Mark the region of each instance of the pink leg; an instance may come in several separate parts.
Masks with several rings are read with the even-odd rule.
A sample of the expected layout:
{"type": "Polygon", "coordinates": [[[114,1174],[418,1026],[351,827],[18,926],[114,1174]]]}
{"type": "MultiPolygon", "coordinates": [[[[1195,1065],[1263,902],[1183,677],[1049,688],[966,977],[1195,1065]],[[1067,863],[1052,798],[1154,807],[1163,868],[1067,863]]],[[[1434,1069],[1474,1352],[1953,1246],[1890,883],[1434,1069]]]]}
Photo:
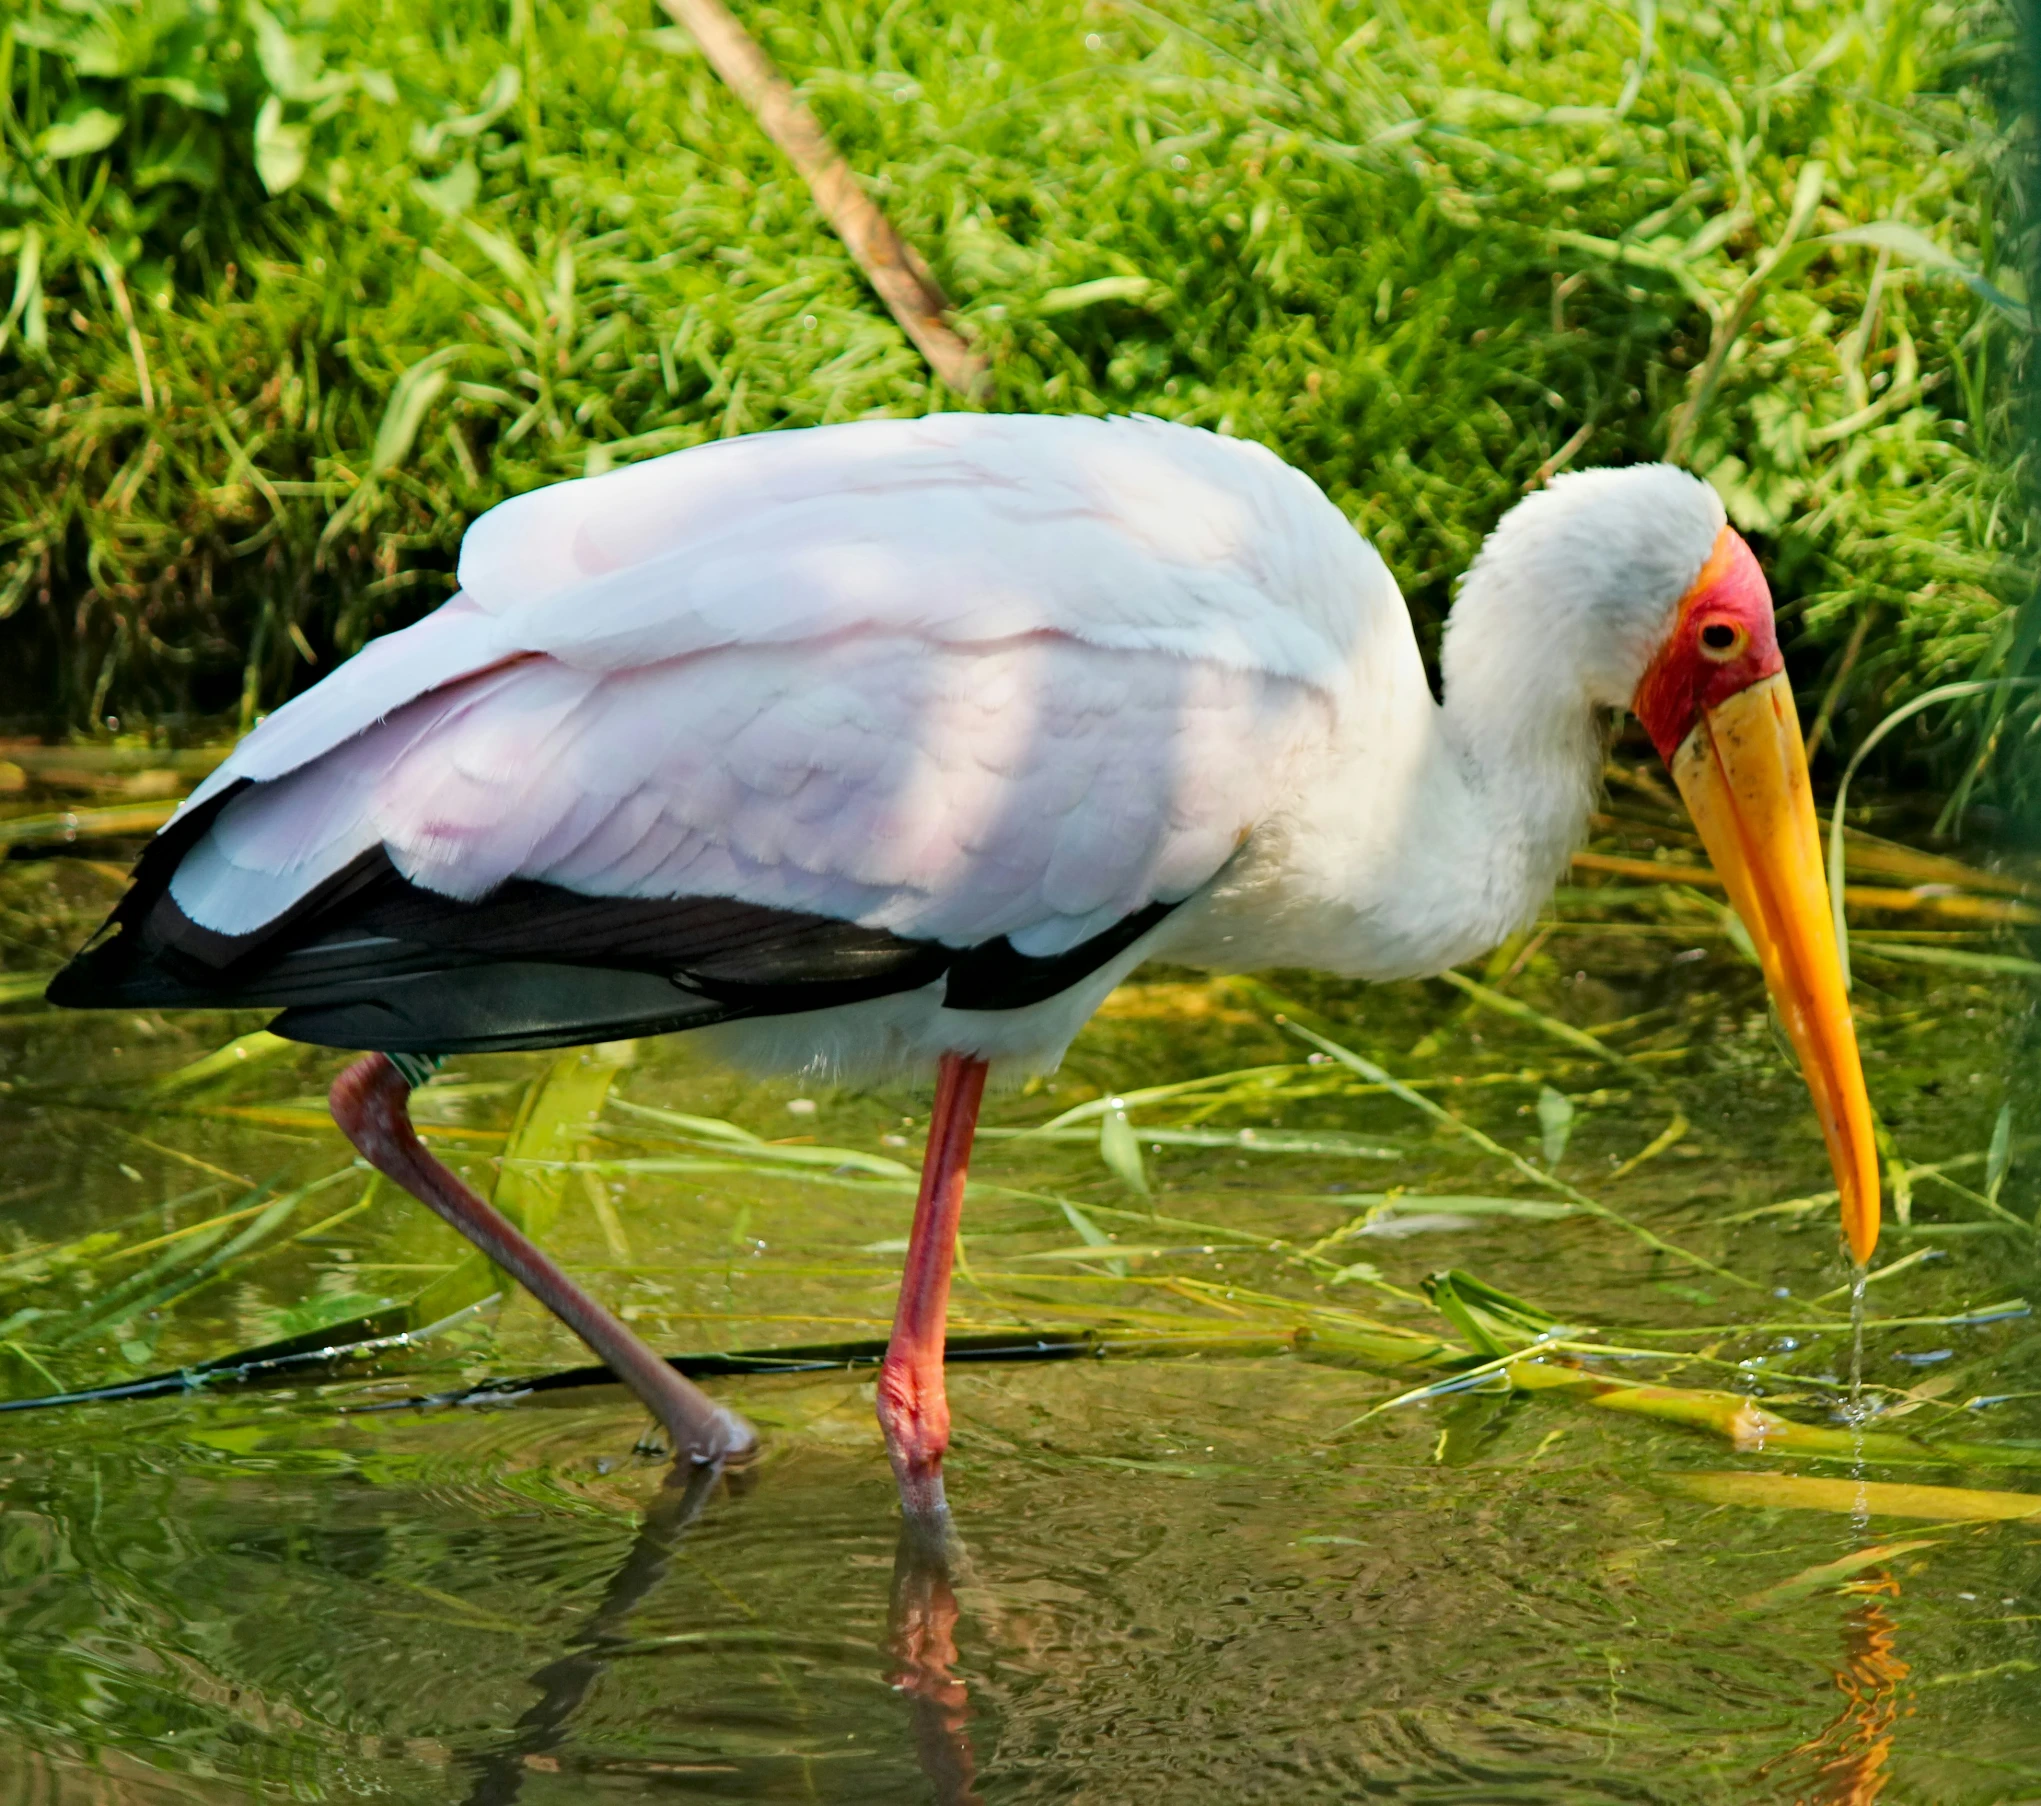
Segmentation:
{"type": "Polygon", "coordinates": [[[337,1125],[366,1160],[454,1227],[570,1328],[652,1412],[671,1437],[675,1452],[703,1464],[743,1458],[756,1448],[756,1435],[746,1423],[673,1370],[621,1322],[579,1288],[548,1256],[421,1146],[407,1114],[408,1083],[385,1055],[375,1052],[346,1069],[331,1087],[330,1106],[337,1125]]]}
{"type": "Polygon", "coordinates": [[[890,1342],[877,1386],[877,1409],[907,1514],[924,1520],[940,1517],[946,1509],[940,1466],[950,1436],[943,1368],[947,1298],[971,1147],[987,1072],[986,1061],[952,1052],[942,1058],[921,1181],[890,1342]]]}

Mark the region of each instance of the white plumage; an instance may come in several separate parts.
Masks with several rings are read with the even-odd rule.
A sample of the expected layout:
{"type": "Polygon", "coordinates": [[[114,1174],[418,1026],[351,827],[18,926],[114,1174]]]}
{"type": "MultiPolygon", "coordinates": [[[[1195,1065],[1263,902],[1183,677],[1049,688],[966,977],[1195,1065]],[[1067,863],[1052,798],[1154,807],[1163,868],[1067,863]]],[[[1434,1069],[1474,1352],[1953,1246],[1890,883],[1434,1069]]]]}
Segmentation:
{"type": "Polygon", "coordinates": [[[1602,717],[1635,700],[1751,933],[1815,1096],[1857,1258],[1877,1239],[1877,1150],[1830,924],[1802,748],[1762,573],[1706,484],[1664,465],[1566,476],[1507,515],[1464,580],[1444,641],[1445,701],[1432,699],[1407,613],[1383,562],[1309,481],[1260,448],[1159,422],[960,416],[795,431],[714,445],[506,502],[468,532],[456,598],[418,626],[379,641],[251,734],[147,856],[107,928],[51,985],[53,1001],[93,1007],[266,1002],[286,1035],[371,1051],[334,1081],[333,1115],[360,1152],[519,1277],[648,1403],[693,1460],[719,1462],[750,1445],[752,1432],[682,1379],[421,1146],[406,1113],[418,1057],[699,1028],[751,1065],[938,1075],[923,1174],[877,1405],[907,1510],[933,1524],[944,1515],[943,1321],[972,1135],[986,1079],[1048,1068],[1112,986],[1151,954],[1223,969],[1295,964],[1381,979],[1442,970],[1491,946],[1538,909],[1580,838],[1599,778],[1602,717]]]}
{"type": "Polygon", "coordinates": [[[1076,990],[1025,1010],[959,1013],[941,1008],[941,985],[810,1017],[719,1030],[751,1062],[891,1069],[959,1048],[1023,1069],[1050,1065],[1111,982],[1152,952],[1219,966],[1304,963],[1381,978],[1437,968],[1494,942],[1537,904],[1579,832],[1594,778],[1595,705],[1623,701],[1722,524],[1712,491],[1663,466],[1564,480],[1504,528],[1533,556],[1478,564],[1447,640],[1448,709],[1432,704],[1405,607],[1383,562],[1310,481],[1259,446],[1149,420],[938,415],[725,441],[514,499],[477,520],[462,546],[459,596],[414,628],[385,638],[263,723],[191,801],[252,778],[175,873],[171,895],[204,928],[247,934],[378,842],[413,883],[461,899],[523,877],[602,897],[718,896],[826,915],[960,948],[1004,935],[1024,955],[1058,954],[1155,901],[1193,900],[1076,990]]]}

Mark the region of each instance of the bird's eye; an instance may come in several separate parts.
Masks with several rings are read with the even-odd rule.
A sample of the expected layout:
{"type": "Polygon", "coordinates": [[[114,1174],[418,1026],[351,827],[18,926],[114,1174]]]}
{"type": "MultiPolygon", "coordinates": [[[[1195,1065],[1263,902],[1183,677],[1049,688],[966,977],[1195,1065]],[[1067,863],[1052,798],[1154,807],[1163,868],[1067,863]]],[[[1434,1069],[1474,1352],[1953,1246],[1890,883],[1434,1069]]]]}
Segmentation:
{"type": "Polygon", "coordinates": [[[1741,626],[1726,621],[1714,621],[1702,627],[1699,637],[1705,655],[1717,661],[1726,661],[1742,650],[1746,642],[1746,633],[1741,626]]]}

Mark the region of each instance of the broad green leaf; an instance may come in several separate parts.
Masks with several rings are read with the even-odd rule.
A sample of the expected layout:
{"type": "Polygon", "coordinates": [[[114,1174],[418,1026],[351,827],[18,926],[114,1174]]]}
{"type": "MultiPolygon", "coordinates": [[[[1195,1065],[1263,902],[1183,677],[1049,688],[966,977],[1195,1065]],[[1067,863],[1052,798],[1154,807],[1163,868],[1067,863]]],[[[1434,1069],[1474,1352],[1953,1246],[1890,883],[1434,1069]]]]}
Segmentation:
{"type": "Polygon", "coordinates": [[[275,98],[310,99],[319,79],[323,59],[317,44],[307,37],[290,32],[260,0],[243,0],[244,11],[255,29],[258,59],[275,98]]]}
{"type": "MultiPolygon", "coordinates": [[[[32,352],[41,352],[47,346],[41,275],[42,233],[39,225],[32,223],[23,228],[18,251],[12,299],[4,321],[0,321],[0,350],[4,350],[18,322],[21,326],[24,342],[32,352]]],[[[10,582],[11,605],[0,616],[11,614],[25,593],[37,561],[32,548],[17,569],[17,579],[10,582]]]]}
{"type": "Polygon", "coordinates": [[[1491,1286],[1460,1269],[1452,1269],[1429,1276],[1422,1284],[1434,1307],[1455,1326],[1484,1357],[1493,1358],[1527,1346],[1557,1326],[1557,1320],[1534,1305],[1491,1286]]]}
{"type": "Polygon", "coordinates": [[[436,180],[417,179],[411,184],[413,193],[428,206],[448,218],[458,217],[473,207],[480,194],[479,170],[471,158],[459,164],[445,176],[436,180]]]}
{"type": "Polygon", "coordinates": [[[136,75],[146,67],[155,47],[155,34],[148,24],[130,15],[95,13],[82,6],[68,9],[82,15],[58,22],[47,17],[24,21],[15,28],[19,41],[64,57],[78,75],[103,80],[118,80],[136,75]]]}
{"type": "Polygon", "coordinates": [[[176,181],[202,191],[210,191],[218,185],[221,170],[219,137],[214,130],[187,129],[175,142],[162,137],[155,139],[137,162],[134,178],[137,191],[145,191],[176,181]]]}
{"type": "Polygon", "coordinates": [[[1124,1111],[1111,1111],[1101,1118],[1099,1138],[1100,1157],[1107,1167],[1130,1190],[1143,1197],[1152,1195],[1137,1135],[1124,1111]]]}
{"type": "Polygon", "coordinates": [[[522,79],[516,67],[506,64],[498,67],[473,111],[465,114],[450,114],[434,124],[414,126],[411,139],[412,153],[424,159],[436,158],[442,152],[448,139],[472,139],[479,136],[516,103],[522,92],[522,79]]]}
{"type": "Polygon", "coordinates": [[[1543,1085],[1540,1090],[1536,1106],[1541,1133],[1541,1150],[1547,1167],[1556,1167],[1564,1155],[1575,1118],[1575,1108],[1571,1100],[1550,1085],[1543,1085]]]}
{"type": "Polygon", "coordinates": [[[274,93],[264,103],[257,116],[252,137],[257,174],[270,194],[286,192],[300,179],[306,166],[310,135],[304,126],[284,123],[282,101],[274,93]]]}
{"type": "Polygon", "coordinates": [[[124,128],[124,117],[99,106],[72,104],[56,122],[44,131],[37,141],[39,148],[53,159],[63,160],[90,154],[106,148],[118,138],[124,128]]]}
{"type": "Polygon", "coordinates": [[[187,108],[216,115],[225,114],[228,104],[226,95],[216,84],[202,77],[167,74],[137,79],[131,84],[133,92],[161,94],[187,108]]]}
{"type": "Polygon", "coordinates": [[[521,250],[512,240],[474,221],[463,221],[463,232],[503,274],[519,288],[536,294],[537,284],[535,273],[521,250]]]}
{"type": "Polygon", "coordinates": [[[371,469],[377,476],[399,468],[407,459],[428,411],[448,382],[447,366],[466,354],[464,346],[445,346],[412,364],[397,378],[379,425],[371,458],[371,469]]]}
{"type": "Polygon", "coordinates": [[[1985,1173],[1985,1189],[1987,1197],[1996,1205],[2011,1163],[2013,1117],[2011,1104],[2007,1102],[1998,1112],[1988,1149],[1985,1173]]]}

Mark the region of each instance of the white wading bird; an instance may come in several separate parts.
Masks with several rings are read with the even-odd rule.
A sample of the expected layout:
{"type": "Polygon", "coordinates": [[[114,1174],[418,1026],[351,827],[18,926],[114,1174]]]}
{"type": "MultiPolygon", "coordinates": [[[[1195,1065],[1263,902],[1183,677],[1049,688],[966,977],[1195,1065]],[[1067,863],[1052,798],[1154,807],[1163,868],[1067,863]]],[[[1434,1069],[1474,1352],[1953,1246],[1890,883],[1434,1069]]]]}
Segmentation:
{"type": "Polygon", "coordinates": [[[280,1005],[279,1035],[368,1053],[334,1084],[332,1113],[361,1154],[486,1250],[585,1340],[699,1462],[741,1454],[752,1432],[673,1371],[418,1144],[405,1102],[436,1056],[702,1029],[744,1066],[868,1077],[937,1070],[935,1109],[878,1411],[909,1512],[942,1511],[944,1313],[967,1162],[985,1080],[1049,1071],[1107,992],[1152,955],[1220,970],[1303,965],[1380,981],[1435,972],[1482,952],[1531,919],[1581,841],[1599,780],[1605,711],[1633,707],[1650,731],[1754,940],[1822,1121],[1853,1253],[1868,1256],[1879,1220],[1873,1134],[1833,936],[1800,738],[1761,571],[1707,484],[1664,465],[1565,475],[1504,518],[1463,580],[1444,640],[1445,705],[1434,703],[1402,598],[1382,561],[1311,481],[1259,446],[1150,420],[959,415],[789,431],[717,443],[508,500],[470,527],[451,602],[380,641],[263,722],[162,830],[106,927],[49,987],[53,1003],[107,1008],[280,1005]]]}

